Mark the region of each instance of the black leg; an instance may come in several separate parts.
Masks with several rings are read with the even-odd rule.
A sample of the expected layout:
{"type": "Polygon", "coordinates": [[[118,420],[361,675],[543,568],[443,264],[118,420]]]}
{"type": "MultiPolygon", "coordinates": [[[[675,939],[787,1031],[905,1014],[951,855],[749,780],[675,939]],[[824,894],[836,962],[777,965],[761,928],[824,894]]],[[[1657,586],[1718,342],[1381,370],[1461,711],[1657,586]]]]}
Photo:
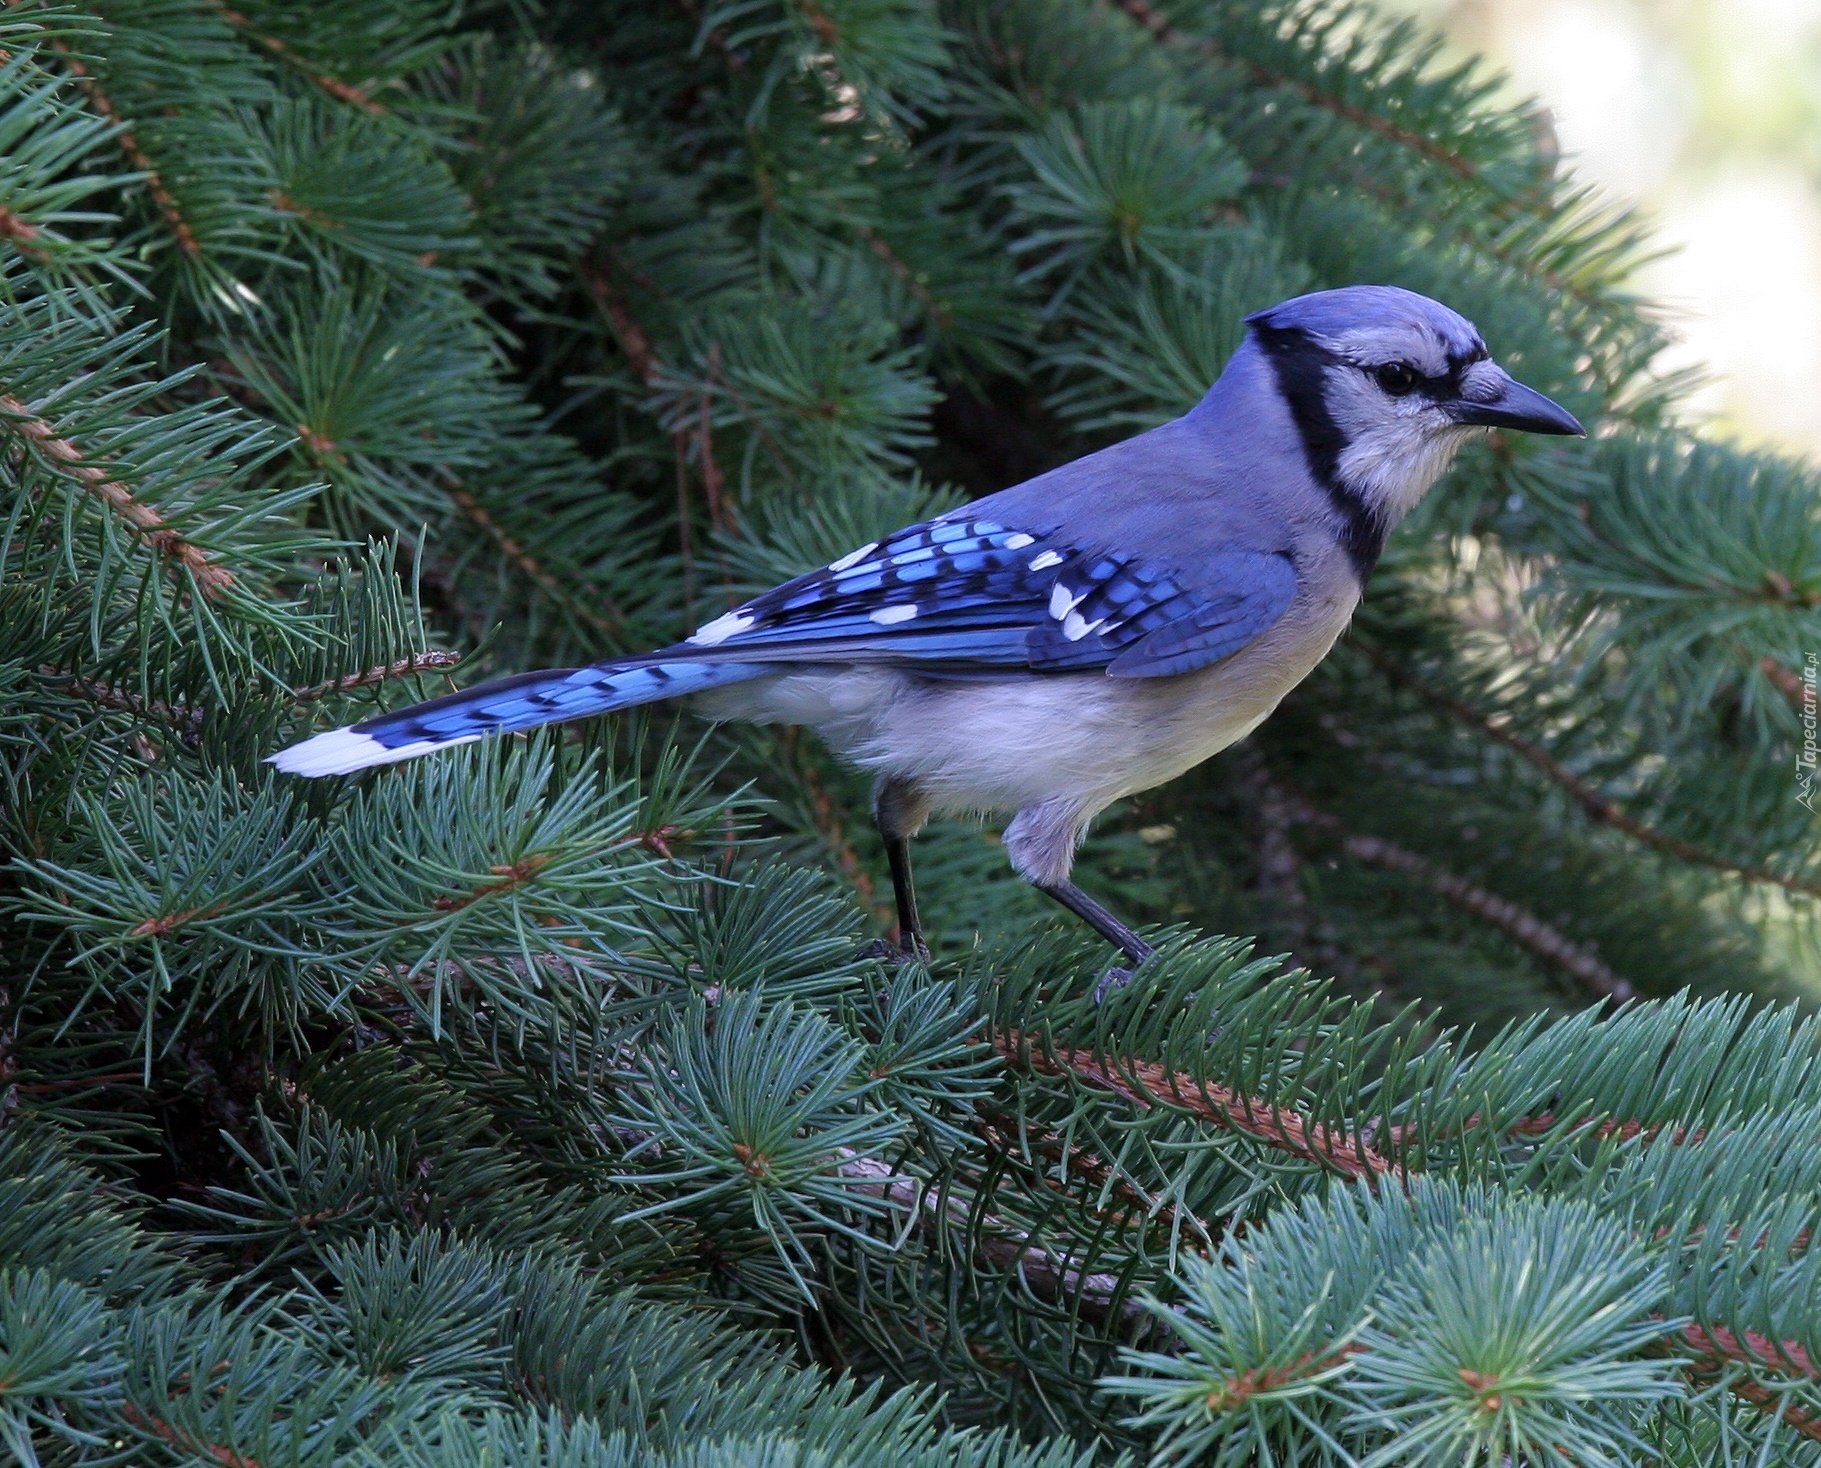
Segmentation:
{"type": "MultiPolygon", "coordinates": [[[[1064,882],[1056,884],[1037,884],[1037,889],[1058,902],[1083,920],[1100,935],[1121,950],[1135,969],[1153,954],[1154,949],[1114,915],[1073,883],[1064,882]]],[[[1094,991],[1094,1002],[1099,1004],[1110,987],[1122,987],[1131,979],[1131,969],[1112,968],[1103,976],[1094,991]]]]}
{"type": "Polygon", "coordinates": [[[913,879],[909,837],[902,836],[888,836],[885,840],[898,920],[900,950],[907,956],[927,958],[929,954],[918,911],[913,879]]]}
{"type": "Polygon", "coordinates": [[[922,825],[928,813],[928,801],[913,784],[888,777],[881,780],[874,793],[874,817],[887,851],[898,922],[898,944],[883,939],[864,950],[862,956],[889,960],[929,959],[915,896],[909,840],[922,825]]]}

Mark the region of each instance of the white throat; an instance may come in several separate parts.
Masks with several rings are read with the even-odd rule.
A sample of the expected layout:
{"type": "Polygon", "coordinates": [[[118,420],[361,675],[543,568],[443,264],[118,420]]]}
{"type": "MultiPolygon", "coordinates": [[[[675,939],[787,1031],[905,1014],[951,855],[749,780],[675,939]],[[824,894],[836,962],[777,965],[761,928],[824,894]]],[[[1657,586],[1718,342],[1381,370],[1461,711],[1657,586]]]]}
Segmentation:
{"type": "Polygon", "coordinates": [[[1358,371],[1348,366],[1329,369],[1324,386],[1325,403],[1345,446],[1336,462],[1336,476],[1342,487],[1362,500],[1388,528],[1403,518],[1449,466],[1461,445],[1477,430],[1452,423],[1426,397],[1387,398],[1358,371]]]}
{"type": "Polygon", "coordinates": [[[1343,487],[1369,505],[1389,525],[1403,519],[1448,468],[1459,449],[1476,430],[1454,424],[1443,428],[1411,418],[1379,423],[1350,438],[1336,465],[1336,476],[1343,487]]]}

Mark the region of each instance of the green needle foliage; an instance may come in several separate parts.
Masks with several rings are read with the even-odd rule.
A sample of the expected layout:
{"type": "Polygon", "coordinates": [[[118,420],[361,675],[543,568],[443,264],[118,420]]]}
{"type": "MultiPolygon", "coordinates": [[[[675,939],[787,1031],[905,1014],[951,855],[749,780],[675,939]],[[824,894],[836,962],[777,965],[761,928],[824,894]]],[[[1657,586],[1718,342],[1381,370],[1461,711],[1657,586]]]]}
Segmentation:
{"type": "Polygon", "coordinates": [[[0,1459],[38,1468],[983,1468],[1821,1464],[1821,1026],[1803,1008],[1821,911],[1811,675],[1821,654],[1821,482],[1808,466],[1703,440],[1654,366],[1664,333],[1629,280],[1649,237],[1574,182],[1532,112],[1495,109],[1483,70],[1444,68],[1426,32],[1328,0],[105,0],[25,4],[0,20],[0,1459]],[[283,779],[261,761],[291,740],[508,670],[573,664],[669,642],[754,590],[1186,409],[1222,368],[1246,312],[1305,289],[1398,282],[1458,305],[1517,372],[1596,426],[1590,439],[1477,445],[1394,540],[1351,633],[1244,745],[1111,813],[1082,856],[1083,882],[1153,928],[1159,957],[1096,1005],[1108,953],[1011,876],[991,831],[939,822],[917,848],[934,961],[889,967],[858,955],[892,918],[864,783],[796,730],[719,729],[651,710],[322,783],[283,779]]]}

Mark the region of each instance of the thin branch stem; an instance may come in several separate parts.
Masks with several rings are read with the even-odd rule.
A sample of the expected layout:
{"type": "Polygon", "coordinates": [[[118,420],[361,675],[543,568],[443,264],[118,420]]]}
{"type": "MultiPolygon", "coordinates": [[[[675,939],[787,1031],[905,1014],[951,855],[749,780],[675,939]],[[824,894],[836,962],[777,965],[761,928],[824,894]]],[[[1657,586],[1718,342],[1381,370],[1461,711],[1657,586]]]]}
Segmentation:
{"type": "Polygon", "coordinates": [[[85,462],[81,451],[20,399],[9,394],[0,394],[0,422],[34,445],[55,471],[75,479],[112,508],[123,522],[161,554],[185,567],[206,596],[216,597],[234,584],[234,575],[169,526],[158,510],[136,498],[124,484],[109,478],[104,470],[85,462]]]}
{"type": "Polygon", "coordinates": [[[1735,875],[1749,881],[1773,885],[1803,896],[1821,897],[1821,883],[1790,876],[1754,864],[1740,863],[1638,821],[1539,746],[1526,739],[1465,702],[1427,683],[1363,641],[1354,645],[1393,682],[1509,748],[1569,794],[1591,820],[1608,825],[1661,852],[1682,861],[1735,875]]]}
{"type": "Polygon", "coordinates": [[[40,675],[63,683],[71,693],[92,703],[159,723],[177,732],[184,743],[193,746],[199,743],[205,710],[146,698],[110,683],[46,665],[38,669],[40,675]]]}
{"type": "Polygon", "coordinates": [[[411,654],[390,664],[376,666],[361,672],[326,681],[293,691],[292,696],[296,702],[305,703],[370,686],[395,678],[432,670],[453,668],[461,663],[463,655],[450,651],[431,650],[411,654]]]}
{"type": "Polygon", "coordinates": [[[227,22],[253,42],[270,52],[328,94],[373,116],[386,116],[386,109],[360,88],[314,69],[283,41],[259,31],[249,17],[218,0],[209,0],[213,7],[227,22]]]}
{"type": "Polygon", "coordinates": [[[444,487],[450,498],[470,520],[492,538],[502,553],[530,579],[592,628],[610,638],[619,636],[624,622],[624,614],[603,591],[596,594],[609,615],[604,617],[580,601],[517,540],[502,528],[473,493],[460,485],[445,482],[444,487]]]}
{"type": "Polygon", "coordinates": [[[1335,1131],[1289,1107],[1241,1094],[1218,1084],[1168,1070],[1156,1062],[1100,1056],[1090,1051],[1032,1043],[1030,1035],[1013,1030],[994,1037],[993,1045],[1005,1061],[1039,1074],[1070,1075],[1120,1095],[1142,1110],[1160,1104],[1179,1106],[1201,1119],[1264,1142],[1292,1156],[1317,1163],[1348,1178],[1375,1181],[1381,1177],[1402,1181],[1403,1168],[1359,1138],[1335,1131]]]}
{"type": "Polygon", "coordinates": [[[59,53],[96,112],[117,126],[116,140],[136,170],[143,175],[149,193],[185,253],[194,256],[201,255],[202,248],[157,169],[141,147],[135,135],[84,64],[63,42],[53,39],[49,44],[59,53]]]}

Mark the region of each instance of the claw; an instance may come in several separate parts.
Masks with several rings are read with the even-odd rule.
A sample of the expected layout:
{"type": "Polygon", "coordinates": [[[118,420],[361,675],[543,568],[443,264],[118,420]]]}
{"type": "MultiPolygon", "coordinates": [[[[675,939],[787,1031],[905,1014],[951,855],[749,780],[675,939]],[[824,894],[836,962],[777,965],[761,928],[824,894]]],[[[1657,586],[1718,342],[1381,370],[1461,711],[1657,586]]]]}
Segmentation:
{"type": "Polygon", "coordinates": [[[1102,976],[1098,982],[1093,993],[1093,1003],[1097,1005],[1101,1004],[1109,990],[1124,987],[1130,982],[1134,974],[1134,969],[1111,967],[1102,976]]]}
{"type": "Polygon", "coordinates": [[[908,944],[895,943],[887,938],[880,938],[862,948],[855,956],[857,960],[876,960],[891,966],[914,962],[928,964],[931,959],[929,949],[919,936],[914,935],[908,944]]]}

